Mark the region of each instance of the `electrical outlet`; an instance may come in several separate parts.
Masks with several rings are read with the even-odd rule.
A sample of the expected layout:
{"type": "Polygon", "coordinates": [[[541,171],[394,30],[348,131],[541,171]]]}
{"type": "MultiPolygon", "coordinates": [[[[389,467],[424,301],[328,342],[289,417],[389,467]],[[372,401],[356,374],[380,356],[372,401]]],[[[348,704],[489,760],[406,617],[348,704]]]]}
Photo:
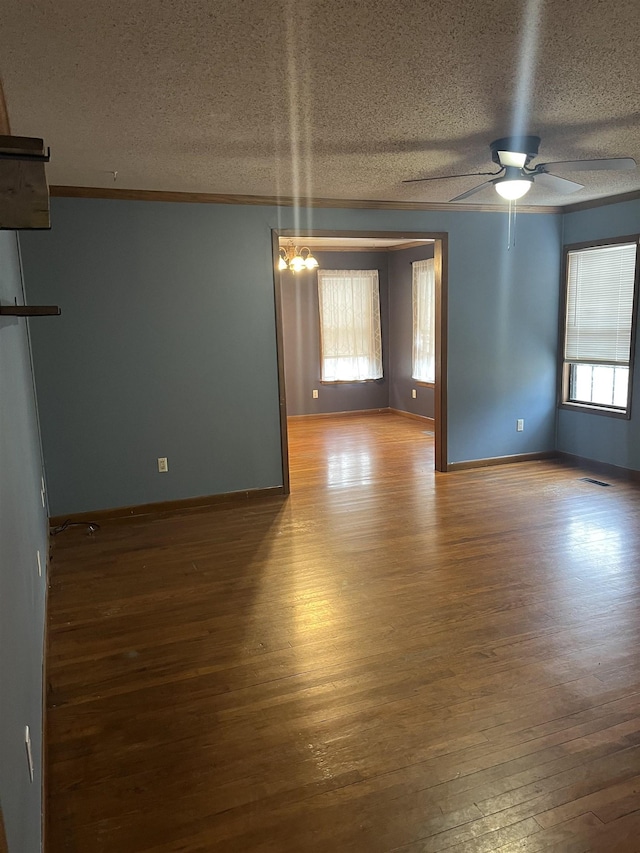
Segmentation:
{"type": "Polygon", "coordinates": [[[416,389],[412,389],[411,395],[413,399],[416,399],[417,397],[417,391],[416,389]]]}
{"type": "Polygon", "coordinates": [[[25,744],[28,768],[29,776],[31,782],[35,781],[34,780],[34,767],[32,751],[32,747],[30,735],[30,730],[28,724],[25,728],[25,744]]]}
{"type": "Polygon", "coordinates": [[[158,465],[158,472],[163,473],[168,472],[168,461],[167,457],[159,457],[157,461],[158,465]]]}
{"type": "Polygon", "coordinates": [[[319,393],[317,389],[313,389],[312,392],[312,398],[314,399],[318,399],[319,395],[319,393]]]}
{"type": "Polygon", "coordinates": [[[524,431],[524,419],[517,419],[516,428],[518,432],[524,431]]]}
{"type": "Polygon", "coordinates": [[[38,576],[42,578],[42,567],[40,553],[38,549],[37,552],[37,556],[38,576]]]}

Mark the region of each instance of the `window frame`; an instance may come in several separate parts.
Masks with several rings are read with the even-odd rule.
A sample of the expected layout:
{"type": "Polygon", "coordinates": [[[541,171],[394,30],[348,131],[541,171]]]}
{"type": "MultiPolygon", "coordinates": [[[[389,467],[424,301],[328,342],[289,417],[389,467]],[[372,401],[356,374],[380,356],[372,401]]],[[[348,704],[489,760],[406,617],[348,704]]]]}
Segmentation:
{"type": "Polygon", "coordinates": [[[412,383],[418,386],[435,389],[436,379],[437,359],[436,355],[437,349],[436,345],[437,329],[436,314],[437,292],[435,257],[419,259],[411,262],[412,273],[411,276],[412,330],[411,379],[412,383]],[[434,363],[434,377],[433,381],[421,380],[414,377],[415,366],[413,357],[415,348],[415,342],[414,338],[415,334],[414,322],[415,300],[415,279],[414,275],[415,271],[414,264],[428,261],[432,261],[433,265],[434,284],[433,285],[433,302],[432,309],[433,313],[434,337],[433,341],[434,363]]]}
{"type": "Polygon", "coordinates": [[[380,296],[380,272],[379,268],[330,270],[321,267],[316,270],[316,296],[318,304],[318,352],[319,384],[324,385],[360,385],[368,383],[379,383],[385,381],[384,368],[384,352],[382,328],[382,302],[380,296]],[[380,327],[381,350],[380,354],[381,376],[361,379],[323,379],[323,365],[324,357],[323,346],[322,313],[320,286],[320,274],[331,273],[376,273],[378,320],[380,327]]]}
{"type": "Polygon", "coordinates": [[[633,234],[625,236],[599,239],[563,245],[561,288],[562,292],[559,319],[558,376],[558,386],[557,407],[562,410],[588,413],[618,419],[631,420],[633,384],[640,283],[640,234],[633,234]],[[571,380],[571,366],[574,362],[565,360],[566,317],[568,298],[568,261],[570,252],[609,246],[621,245],[628,243],[636,243],[636,250],[629,358],[629,371],[627,405],[624,410],[604,405],[569,400],[571,380]]]}

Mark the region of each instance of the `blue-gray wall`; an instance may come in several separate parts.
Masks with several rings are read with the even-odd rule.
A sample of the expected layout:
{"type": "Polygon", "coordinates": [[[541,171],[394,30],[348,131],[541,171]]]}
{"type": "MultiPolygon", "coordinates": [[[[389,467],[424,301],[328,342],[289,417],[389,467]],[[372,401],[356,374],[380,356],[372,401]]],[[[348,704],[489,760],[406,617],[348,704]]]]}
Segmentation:
{"type": "Polygon", "coordinates": [[[288,415],[299,415],[386,408],[389,404],[390,361],[389,356],[389,293],[386,252],[314,252],[321,269],[375,269],[379,270],[381,325],[383,356],[383,378],[372,382],[325,384],[320,383],[320,353],[319,310],[316,272],[283,273],[281,277],[282,307],[287,409],[288,415]],[[317,389],[319,396],[315,400],[312,395],[313,389],[317,389]]]}
{"type": "Polygon", "coordinates": [[[429,245],[388,252],[390,291],[390,348],[391,378],[389,404],[391,408],[433,418],[435,413],[434,388],[419,384],[412,379],[413,325],[412,286],[412,262],[433,257],[434,253],[433,243],[429,245]],[[411,395],[412,390],[417,391],[415,400],[411,395]]]}
{"type": "Polygon", "coordinates": [[[519,215],[517,247],[507,252],[507,213],[307,209],[70,199],[52,199],[52,232],[27,232],[22,236],[27,290],[31,300],[62,305],[60,322],[34,326],[33,338],[36,375],[51,510],[53,515],[281,484],[271,228],[449,233],[449,279],[448,462],[554,449],[555,436],[555,369],[561,233],[560,215],[519,215]],[[157,474],[156,457],[169,457],[169,474],[157,474]],[[525,432],[515,432],[516,418],[525,418],[525,432]]]}
{"type": "Polygon", "coordinates": [[[60,304],[63,316],[34,330],[33,341],[43,442],[53,515],[278,485],[282,483],[274,331],[274,306],[269,209],[132,202],[53,200],[53,231],[22,233],[27,290],[31,301],[60,304]],[[168,457],[169,473],[157,473],[157,457],[168,457]]]}
{"type": "MultiPolygon", "coordinates": [[[[560,410],[558,414],[557,450],[634,470],[640,470],[640,345],[637,345],[634,365],[631,420],[625,420],[584,412],[560,410]]],[[[627,202],[566,214],[564,218],[564,243],[569,244],[612,237],[636,235],[640,232],[640,200],[627,202]]]]}
{"type": "MultiPolygon", "coordinates": [[[[41,843],[42,678],[46,580],[44,573],[47,554],[47,523],[40,496],[42,468],[26,323],[24,319],[0,317],[0,804],[3,814],[10,853],[39,853],[41,843]],[[30,727],[35,768],[34,783],[29,780],[25,749],[24,733],[26,724],[30,727]],[[42,558],[43,576],[38,578],[36,554],[39,549],[42,558]]],[[[0,301],[4,304],[24,303],[15,233],[0,231],[0,301]]],[[[56,318],[39,318],[32,322],[54,323],[56,318]]]]}
{"type": "Polygon", "coordinates": [[[486,214],[480,227],[471,219],[465,217],[451,234],[449,249],[449,302],[448,377],[449,461],[468,460],[555,449],[556,372],[560,266],[561,219],[546,215],[519,215],[517,221],[517,244],[507,251],[506,215],[486,214]],[[525,420],[524,432],[516,433],[516,421],[519,417],[525,420]]]}

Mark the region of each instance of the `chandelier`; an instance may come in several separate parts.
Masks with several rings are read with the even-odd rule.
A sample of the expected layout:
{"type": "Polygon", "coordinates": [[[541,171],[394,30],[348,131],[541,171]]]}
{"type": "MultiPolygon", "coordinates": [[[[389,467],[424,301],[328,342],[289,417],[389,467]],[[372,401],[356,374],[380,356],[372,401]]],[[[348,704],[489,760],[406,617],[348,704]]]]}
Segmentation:
{"type": "Polygon", "coordinates": [[[278,270],[289,270],[295,273],[305,270],[312,270],[318,267],[318,262],[313,256],[309,248],[305,247],[298,248],[291,243],[286,247],[280,247],[279,252],[278,270]]]}

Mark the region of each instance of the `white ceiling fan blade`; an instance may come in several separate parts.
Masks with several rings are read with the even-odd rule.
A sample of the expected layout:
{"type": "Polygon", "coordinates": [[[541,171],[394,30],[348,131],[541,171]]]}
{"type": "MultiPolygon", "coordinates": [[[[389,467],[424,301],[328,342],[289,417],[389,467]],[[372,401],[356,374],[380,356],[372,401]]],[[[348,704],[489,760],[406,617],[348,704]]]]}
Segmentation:
{"type": "Polygon", "coordinates": [[[564,171],[587,171],[610,170],[633,170],[637,166],[636,161],[632,158],[600,158],[596,159],[591,159],[567,161],[559,161],[539,164],[537,168],[541,168],[546,169],[550,167],[564,171]]]}
{"type": "Polygon", "coordinates": [[[561,193],[572,193],[584,188],[584,185],[578,183],[547,172],[540,172],[535,175],[533,182],[547,189],[561,193]]]}
{"type": "Polygon", "coordinates": [[[471,189],[451,199],[450,198],[450,202],[457,202],[462,201],[477,193],[485,188],[494,184],[494,180],[490,180],[482,183],[471,189]]]}
{"type": "Polygon", "coordinates": [[[499,175],[502,170],[497,171],[499,172],[485,172],[467,173],[459,174],[428,177],[417,179],[406,179],[401,182],[405,183],[410,183],[440,180],[444,180],[465,177],[472,177],[490,175],[499,175]]]}

